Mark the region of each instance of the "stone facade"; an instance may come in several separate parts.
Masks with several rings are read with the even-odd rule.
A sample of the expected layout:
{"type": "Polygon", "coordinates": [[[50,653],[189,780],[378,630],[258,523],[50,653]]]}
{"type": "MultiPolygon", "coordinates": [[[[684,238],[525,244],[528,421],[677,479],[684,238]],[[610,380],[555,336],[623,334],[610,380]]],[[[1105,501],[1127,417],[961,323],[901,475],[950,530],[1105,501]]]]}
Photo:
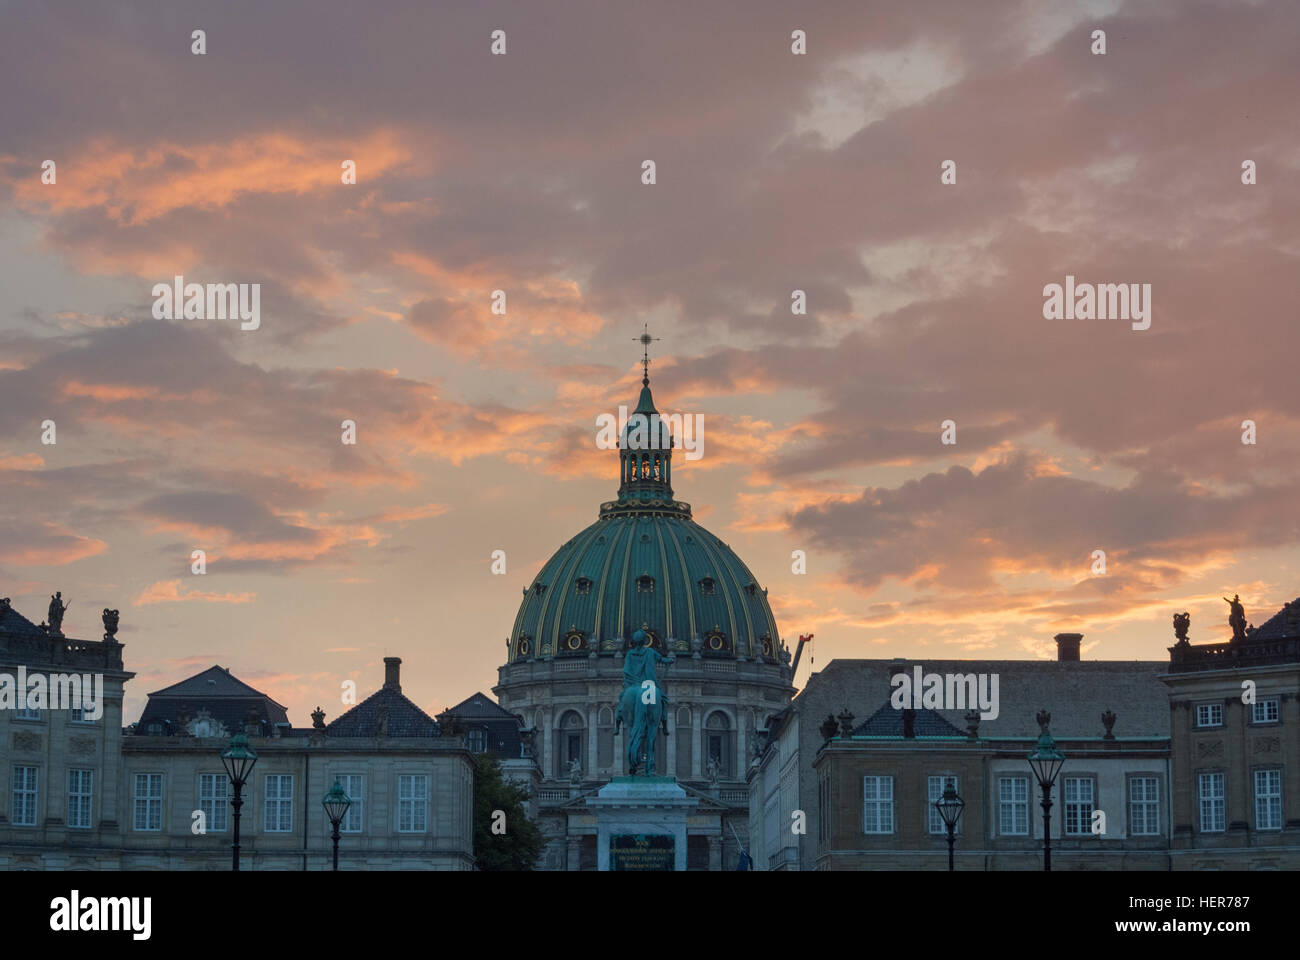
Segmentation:
{"type": "MultiPolygon", "coordinates": [[[[549,841],[539,867],[543,870],[596,869],[596,825],[584,800],[613,778],[625,774],[623,733],[615,734],[613,707],[622,691],[622,659],[616,656],[525,660],[502,666],[496,692],[504,709],[521,715],[531,743],[530,768],[508,767],[513,778],[532,784],[533,810],[549,841]],[[568,761],[572,750],[580,760],[575,774],[568,761]]],[[[660,732],[656,750],[660,774],[675,777],[700,803],[688,821],[688,846],[695,852],[688,869],[735,869],[740,850],[734,839],[748,834],[749,791],[744,778],[758,742],[757,731],[785,707],[791,691],[788,666],[767,662],[693,657],[686,653],[660,671],[668,706],[668,736],[660,732]],[[721,744],[722,761],[716,777],[711,776],[706,757],[721,744]]]]}
{"type": "Polygon", "coordinates": [[[1173,759],[1174,803],[1170,858],[1173,869],[1300,869],[1300,602],[1289,603],[1258,630],[1250,629],[1243,637],[1221,643],[1195,645],[1182,641],[1170,648],[1171,664],[1163,679],[1168,688],[1173,759]],[[1254,702],[1244,702],[1248,691],[1254,702]]]}
{"type": "Polygon", "coordinates": [[[347,712],[330,725],[304,729],[273,722],[284,710],[218,667],[150,697],[146,724],[123,730],[122,685],[134,675],[123,669],[120,643],[78,641],[46,633],[7,608],[0,622],[0,675],[83,672],[103,674],[103,716],[83,722],[67,709],[48,709],[32,716],[0,708],[0,869],[230,870],[232,818],[221,757],[232,732],[243,732],[259,758],[243,791],[240,869],[270,870],[330,869],[332,862],[332,831],[320,801],[338,777],[359,802],[350,812],[340,840],[340,869],[473,869],[472,835],[474,760],[462,737],[440,736],[435,723],[399,694],[396,658],[388,658],[385,687],[353,710],[364,714],[378,706],[381,730],[363,716],[359,724],[347,712]],[[266,708],[253,710],[242,729],[229,718],[232,710],[261,700],[266,708]],[[204,699],[209,684],[222,694],[204,699]]]}

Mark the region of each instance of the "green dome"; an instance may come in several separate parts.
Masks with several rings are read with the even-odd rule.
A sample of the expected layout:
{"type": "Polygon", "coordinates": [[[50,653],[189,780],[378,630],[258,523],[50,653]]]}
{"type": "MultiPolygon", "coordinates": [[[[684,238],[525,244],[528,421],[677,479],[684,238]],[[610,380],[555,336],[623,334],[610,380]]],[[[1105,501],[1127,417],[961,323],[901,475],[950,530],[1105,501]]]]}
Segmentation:
{"type": "Polygon", "coordinates": [[[628,429],[620,436],[620,483],[618,500],[601,504],[599,519],[561,547],[543,567],[527,590],[511,631],[509,660],[614,654],[640,627],[645,629],[658,649],[688,654],[694,651],[693,640],[699,637],[701,656],[759,658],[776,663],[780,652],[779,635],[765,593],[747,567],[727,545],[691,519],[691,506],[671,498],[671,439],[655,408],[645,379],[636,413],[654,417],[654,425],[640,435],[664,436],[668,442],[647,447],[628,443],[628,429]]]}

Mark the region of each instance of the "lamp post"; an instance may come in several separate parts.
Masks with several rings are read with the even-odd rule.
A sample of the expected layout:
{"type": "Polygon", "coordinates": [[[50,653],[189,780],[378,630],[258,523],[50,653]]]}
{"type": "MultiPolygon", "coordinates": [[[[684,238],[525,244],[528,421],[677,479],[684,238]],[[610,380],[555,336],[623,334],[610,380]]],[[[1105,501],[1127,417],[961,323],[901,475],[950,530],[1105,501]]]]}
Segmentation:
{"type": "Polygon", "coordinates": [[[1065,759],[1064,754],[1057,748],[1048,730],[1051,715],[1045,711],[1040,711],[1036,718],[1042,730],[1034,751],[1029,754],[1028,761],[1042,791],[1042,799],[1044,843],[1044,872],[1051,872],[1050,846],[1050,827],[1051,789],[1065,759]]]}
{"type": "Polygon", "coordinates": [[[351,799],[342,788],[340,782],[336,779],[332,787],[322,800],[322,805],[328,818],[332,825],[333,857],[333,870],[338,871],[338,854],[340,835],[340,825],[352,804],[351,799]]]}
{"type": "Polygon", "coordinates": [[[954,870],[954,844],[956,827],[964,809],[965,804],[952,785],[947,785],[944,790],[942,798],[934,803],[946,827],[948,850],[948,867],[950,873],[954,870]]]}
{"type": "Polygon", "coordinates": [[[231,802],[233,809],[233,827],[232,870],[237,872],[240,868],[240,813],[242,805],[242,790],[258,758],[256,752],[247,746],[247,737],[243,734],[237,734],[232,739],[230,745],[220,756],[234,792],[231,802]]]}

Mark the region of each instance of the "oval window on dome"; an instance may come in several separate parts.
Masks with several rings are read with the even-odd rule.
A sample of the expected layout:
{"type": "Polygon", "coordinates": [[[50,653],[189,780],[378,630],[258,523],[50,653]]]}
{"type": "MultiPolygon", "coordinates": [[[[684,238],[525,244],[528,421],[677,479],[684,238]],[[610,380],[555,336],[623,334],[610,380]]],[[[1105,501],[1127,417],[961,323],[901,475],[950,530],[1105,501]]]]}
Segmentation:
{"type": "Polygon", "coordinates": [[[571,629],[565,636],[562,642],[562,648],[567,652],[577,652],[583,649],[585,645],[585,635],[582,630],[571,629]]]}
{"type": "Polygon", "coordinates": [[[716,627],[707,633],[705,639],[705,648],[709,651],[715,653],[727,652],[728,646],[727,639],[725,634],[716,627]]]}
{"type": "Polygon", "coordinates": [[[529,637],[525,635],[518,638],[516,647],[518,656],[525,657],[530,656],[532,649],[531,642],[529,637]]]}

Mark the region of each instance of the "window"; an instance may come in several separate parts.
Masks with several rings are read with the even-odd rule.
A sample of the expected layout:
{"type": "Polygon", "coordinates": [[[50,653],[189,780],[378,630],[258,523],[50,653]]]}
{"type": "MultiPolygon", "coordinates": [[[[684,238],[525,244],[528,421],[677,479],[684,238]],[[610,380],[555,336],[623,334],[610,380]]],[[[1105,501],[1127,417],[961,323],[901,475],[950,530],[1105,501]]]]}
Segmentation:
{"type": "Polygon", "coordinates": [[[487,735],[485,730],[478,728],[469,730],[467,737],[467,745],[471,752],[476,753],[482,753],[486,751],[487,747],[487,735]]]}
{"type": "Polygon", "coordinates": [[[1207,704],[1198,704],[1196,708],[1196,727],[1222,726],[1223,722],[1223,703],[1209,703],[1207,704]]]}
{"type": "Polygon", "coordinates": [[[954,775],[937,775],[928,777],[927,798],[928,796],[927,813],[928,833],[933,834],[941,834],[946,836],[947,829],[934,803],[942,798],[945,788],[951,786],[954,790],[958,790],[958,778],[954,775]]]}
{"type": "Polygon", "coordinates": [[[637,579],[637,591],[643,593],[650,593],[654,592],[655,583],[654,578],[644,573],[637,579]]]}
{"type": "Polygon", "coordinates": [[[864,834],[890,834],[894,833],[893,776],[864,776],[863,781],[863,830],[864,834]]]}
{"type": "Polygon", "coordinates": [[[35,826],[37,814],[37,798],[38,768],[33,766],[14,766],[13,771],[13,792],[12,813],[14,826],[35,826]]]}
{"type": "Polygon", "coordinates": [[[69,828],[85,829],[91,827],[91,814],[93,791],[93,771],[88,769],[68,769],[68,805],[67,824],[69,828]]]}
{"type": "Polygon", "coordinates": [[[1224,832],[1226,825],[1226,817],[1224,783],[1224,773],[1203,773],[1198,775],[1198,786],[1200,810],[1200,832],[1224,832]]]}
{"type": "Polygon", "coordinates": [[[1093,779],[1080,777],[1067,777],[1064,781],[1065,819],[1065,834],[1070,835],[1091,835],[1091,825],[1095,799],[1095,784],[1093,779]]]}
{"type": "Polygon", "coordinates": [[[340,833],[361,833],[364,822],[364,777],[360,775],[341,775],[336,778],[344,791],[352,801],[347,813],[340,823],[340,833]]]}
{"type": "Polygon", "coordinates": [[[41,709],[31,709],[24,705],[20,707],[14,712],[14,720],[37,721],[41,720],[41,709]]]}
{"type": "Polygon", "coordinates": [[[1254,771],[1256,830],[1282,830],[1281,770],[1276,769],[1254,771]]]}
{"type": "Polygon", "coordinates": [[[264,832],[292,832],[293,775],[269,775],[265,777],[264,795],[265,799],[264,818],[264,832]]]}
{"type": "Polygon", "coordinates": [[[701,594],[707,596],[712,596],[716,594],[716,584],[712,577],[704,577],[698,581],[701,594]]]}
{"type": "Polygon", "coordinates": [[[83,707],[70,708],[70,720],[74,723],[79,723],[90,724],[96,722],[92,719],[85,718],[85,711],[83,707]]]}
{"type": "Polygon", "coordinates": [[[230,792],[230,781],[225,773],[219,774],[201,774],[199,780],[199,809],[203,812],[206,822],[206,828],[209,833],[224,833],[228,826],[228,820],[230,792]]]}
{"type": "Polygon", "coordinates": [[[1129,781],[1129,833],[1134,836],[1145,836],[1158,835],[1160,831],[1159,808],[1159,779],[1154,777],[1131,777],[1129,781]]]}
{"type": "Polygon", "coordinates": [[[577,594],[582,595],[589,595],[592,584],[592,580],[584,576],[576,579],[575,584],[577,594]]]}
{"type": "Polygon", "coordinates": [[[426,831],[428,798],[428,777],[424,775],[398,775],[398,832],[407,833],[417,833],[426,831]]]}
{"type": "Polygon", "coordinates": [[[1016,836],[1027,836],[1029,831],[1028,784],[1028,777],[1001,777],[999,781],[999,832],[1003,835],[1016,836]]]}
{"type": "Polygon", "coordinates": [[[163,794],[163,777],[161,773],[134,774],[133,829],[137,831],[161,831],[162,798],[163,794]]]}
{"type": "Polygon", "coordinates": [[[1251,722],[1257,724],[1278,722],[1280,717],[1278,698],[1271,698],[1257,701],[1252,705],[1251,722]]]}

